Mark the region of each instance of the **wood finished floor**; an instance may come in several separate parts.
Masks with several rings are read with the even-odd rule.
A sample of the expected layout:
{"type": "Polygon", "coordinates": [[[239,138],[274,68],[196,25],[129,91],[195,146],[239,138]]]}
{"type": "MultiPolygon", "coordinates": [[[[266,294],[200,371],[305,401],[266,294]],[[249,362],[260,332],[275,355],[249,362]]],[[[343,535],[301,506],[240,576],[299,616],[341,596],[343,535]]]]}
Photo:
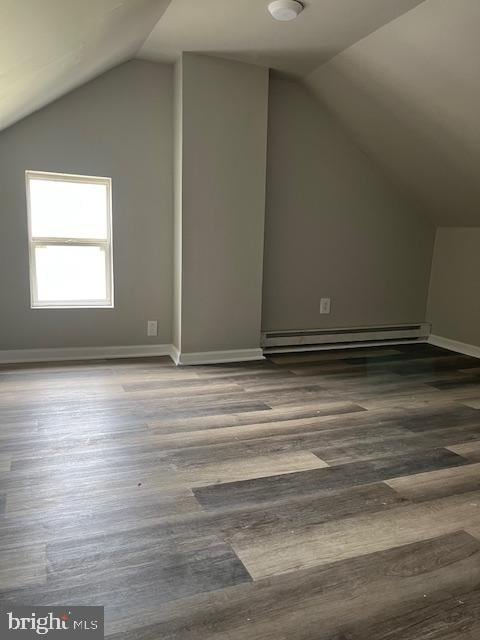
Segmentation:
{"type": "Polygon", "coordinates": [[[260,363],[175,369],[168,358],[0,368],[0,592],[1,605],[105,605],[107,637],[117,640],[468,640],[480,639],[480,361],[424,344],[280,356],[260,363]]]}

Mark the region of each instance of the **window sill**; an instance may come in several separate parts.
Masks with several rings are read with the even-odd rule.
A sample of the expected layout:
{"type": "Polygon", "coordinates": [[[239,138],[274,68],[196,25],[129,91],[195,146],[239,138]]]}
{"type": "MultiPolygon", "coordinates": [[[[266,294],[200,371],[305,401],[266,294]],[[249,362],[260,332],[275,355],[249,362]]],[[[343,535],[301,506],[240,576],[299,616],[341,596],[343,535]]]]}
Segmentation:
{"type": "Polygon", "coordinates": [[[33,310],[40,310],[44,309],[48,310],[61,309],[65,310],[66,309],[76,310],[89,309],[114,309],[114,304],[104,305],[97,305],[93,304],[91,305],[32,305],[29,307],[33,310]]]}

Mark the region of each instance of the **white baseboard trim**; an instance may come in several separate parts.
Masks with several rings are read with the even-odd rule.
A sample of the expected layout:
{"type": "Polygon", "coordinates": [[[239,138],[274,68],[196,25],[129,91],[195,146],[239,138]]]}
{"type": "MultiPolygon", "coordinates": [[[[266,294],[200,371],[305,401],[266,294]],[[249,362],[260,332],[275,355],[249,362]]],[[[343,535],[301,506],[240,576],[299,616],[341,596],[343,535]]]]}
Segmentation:
{"type": "Polygon", "coordinates": [[[5,350],[0,351],[0,364],[13,364],[45,362],[96,360],[124,358],[169,356],[176,365],[195,365],[252,361],[265,359],[262,349],[253,349],[188,353],[181,353],[173,344],[164,344],[160,345],[140,345],[96,347],[52,348],[37,349],[5,350]]]}
{"type": "Polygon", "coordinates": [[[217,351],[189,353],[181,353],[174,347],[176,354],[172,358],[177,365],[202,365],[240,362],[262,360],[264,357],[262,349],[247,349],[239,350],[217,351]]]}
{"type": "Polygon", "coordinates": [[[439,347],[452,351],[473,357],[480,358],[480,347],[454,340],[431,334],[429,337],[428,342],[433,345],[439,347]]]}
{"type": "MultiPolygon", "coordinates": [[[[181,353],[174,345],[168,344],[158,345],[139,345],[96,347],[53,348],[18,350],[0,350],[0,364],[4,364],[92,360],[123,358],[148,357],[169,356],[176,365],[199,365],[228,363],[263,360],[265,356],[262,349],[254,349],[185,353],[181,353]]],[[[426,341],[421,339],[413,343],[425,342],[452,351],[473,357],[480,358],[480,347],[431,334],[426,341]]],[[[385,345],[405,344],[411,341],[398,340],[390,342],[373,341],[366,344],[358,343],[335,345],[336,349],[343,349],[385,345]]],[[[285,348],[272,348],[265,351],[270,354],[303,351],[329,350],[331,346],[312,346],[285,348]]]]}
{"type": "Polygon", "coordinates": [[[18,350],[4,350],[0,351],[0,364],[47,362],[85,360],[96,360],[120,358],[148,357],[159,356],[169,356],[174,360],[173,346],[169,344],[165,345],[142,345],[120,346],[94,347],[53,348],[18,350]]]}
{"type": "Polygon", "coordinates": [[[179,350],[174,344],[170,345],[170,354],[169,352],[170,357],[176,366],[180,364],[180,360],[181,354],[179,350]]]}

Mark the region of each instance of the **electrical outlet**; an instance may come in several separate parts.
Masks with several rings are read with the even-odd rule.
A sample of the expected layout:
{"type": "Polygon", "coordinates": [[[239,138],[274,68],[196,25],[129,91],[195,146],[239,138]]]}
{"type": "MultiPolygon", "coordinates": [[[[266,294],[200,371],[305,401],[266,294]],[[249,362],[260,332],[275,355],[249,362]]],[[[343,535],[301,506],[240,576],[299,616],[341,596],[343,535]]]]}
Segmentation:
{"type": "Polygon", "coordinates": [[[157,336],[158,334],[158,322],[155,320],[149,320],[147,323],[147,336],[152,337],[157,336]]]}
{"type": "Polygon", "coordinates": [[[329,298],[321,298],[320,301],[320,314],[330,314],[331,306],[331,299],[329,298]]]}

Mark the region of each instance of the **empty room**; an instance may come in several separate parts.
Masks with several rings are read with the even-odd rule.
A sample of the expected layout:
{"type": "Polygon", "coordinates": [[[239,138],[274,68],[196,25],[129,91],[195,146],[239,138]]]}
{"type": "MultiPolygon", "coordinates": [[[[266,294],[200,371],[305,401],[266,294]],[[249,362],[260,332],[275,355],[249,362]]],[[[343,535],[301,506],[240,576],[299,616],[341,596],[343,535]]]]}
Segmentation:
{"type": "Polygon", "coordinates": [[[474,0],[2,0],[0,14],[0,638],[16,640],[44,637],[126,640],[478,640],[480,636],[480,167],[480,1],[474,0]]]}

